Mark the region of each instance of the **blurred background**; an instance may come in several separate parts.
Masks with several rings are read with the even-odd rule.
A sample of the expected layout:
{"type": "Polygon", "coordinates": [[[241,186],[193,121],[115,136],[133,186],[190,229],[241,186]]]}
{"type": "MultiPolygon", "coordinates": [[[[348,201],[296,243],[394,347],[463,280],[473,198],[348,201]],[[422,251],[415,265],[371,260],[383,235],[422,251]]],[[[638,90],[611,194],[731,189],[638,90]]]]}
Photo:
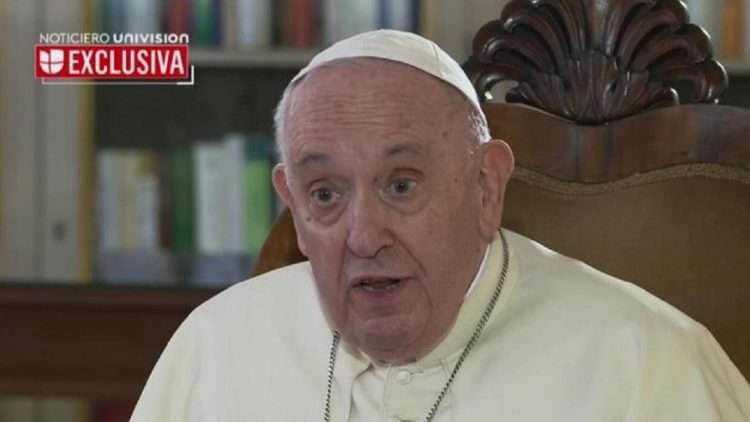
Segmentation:
{"type": "MultiPolygon", "coordinates": [[[[285,86],[316,52],[337,40],[362,31],[384,27],[418,32],[437,42],[461,64],[469,56],[472,37],[483,24],[497,16],[507,1],[487,0],[0,0],[0,286],[30,283],[97,286],[158,286],[184,289],[207,288],[218,289],[245,279],[280,206],[270,186],[270,170],[277,158],[273,147],[272,114],[285,86]],[[97,85],[51,86],[34,79],[34,45],[39,43],[39,34],[51,32],[144,33],[190,33],[190,61],[196,68],[194,85],[97,85]]],[[[730,87],[722,102],[733,105],[750,107],[750,5],[743,0],[687,0],[692,21],[703,26],[712,36],[717,55],[730,74],[730,87]]],[[[0,421],[111,422],[128,420],[133,400],[86,401],[67,397],[0,396],[0,421]]],[[[0,346],[11,341],[0,332],[0,346]]],[[[502,101],[501,89],[494,96],[502,101]]]]}

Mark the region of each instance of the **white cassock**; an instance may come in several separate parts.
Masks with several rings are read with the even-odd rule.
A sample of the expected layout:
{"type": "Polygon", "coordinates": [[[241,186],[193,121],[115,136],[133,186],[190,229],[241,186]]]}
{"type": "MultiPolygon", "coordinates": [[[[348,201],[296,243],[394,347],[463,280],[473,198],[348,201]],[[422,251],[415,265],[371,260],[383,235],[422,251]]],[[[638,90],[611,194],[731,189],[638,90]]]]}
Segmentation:
{"type": "MultiPolygon", "coordinates": [[[[476,347],[470,353],[438,411],[434,421],[564,421],[587,422],[618,421],[750,421],[750,386],[706,329],[676,309],[634,285],[615,279],[514,233],[505,231],[510,250],[510,267],[500,298],[476,347]]],[[[309,263],[298,263],[233,286],[197,308],[177,330],[150,376],[131,420],[135,422],[319,421],[323,419],[331,333],[322,314],[309,263]]],[[[439,346],[418,362],[400,367],[377,364],[345,347],[339,347],[331,403],[331,421],[423,420],[446,381],[496,286],[503,260],[502,244],[498,238],[490,247],[451,331],[439,346]]]]}

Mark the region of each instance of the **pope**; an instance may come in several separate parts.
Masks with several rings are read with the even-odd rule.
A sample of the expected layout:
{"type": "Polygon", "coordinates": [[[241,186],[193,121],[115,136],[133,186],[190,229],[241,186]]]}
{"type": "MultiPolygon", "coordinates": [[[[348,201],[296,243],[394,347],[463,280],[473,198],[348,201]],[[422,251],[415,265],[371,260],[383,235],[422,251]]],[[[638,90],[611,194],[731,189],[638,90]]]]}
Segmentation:
{"type": "Polygon", "coordinates": [[[320,53],[288,84],[274,117],[281,162],[273,169],[273,186],[292,213],[301,252],[310,259],[232,286],[196,309],[177,330],[154,369],[133,414],[132,421],[560,421],[750,421],[750,386],[706,329],[671,306],[634,285],[609,276],[500,227],[505,189],[513,168],[513,154],[505,142],[491,139],[477,96],[460,67],[435,44],[414,34],[380,29],[349,38],[320,53]]]}

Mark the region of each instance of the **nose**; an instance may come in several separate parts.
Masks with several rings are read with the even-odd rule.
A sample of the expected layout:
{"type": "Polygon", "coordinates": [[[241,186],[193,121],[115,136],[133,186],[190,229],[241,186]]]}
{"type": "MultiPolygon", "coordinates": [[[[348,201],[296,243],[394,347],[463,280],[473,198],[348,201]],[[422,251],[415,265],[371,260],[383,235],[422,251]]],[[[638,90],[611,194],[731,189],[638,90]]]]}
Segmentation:
{"type": "Polygon", "coordinates": [[[369,197],[365,194],[359,194],[349,205],[349,224],[347,236],[347,246],[351,253],[360,258],[371,258],[375,256],[383,249],[393,245],[392,227],[388,211],[376,198],[369,197]]]}

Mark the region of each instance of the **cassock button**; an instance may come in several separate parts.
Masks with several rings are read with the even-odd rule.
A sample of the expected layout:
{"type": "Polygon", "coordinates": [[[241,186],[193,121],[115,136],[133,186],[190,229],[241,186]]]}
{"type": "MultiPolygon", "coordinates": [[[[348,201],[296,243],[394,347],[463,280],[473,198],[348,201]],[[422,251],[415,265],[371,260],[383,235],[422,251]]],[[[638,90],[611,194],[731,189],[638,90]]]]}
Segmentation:
{"type": "Polygon", "coordinates": [[[400,384],[405,385],[411,382],[412,378],[412,374],[409,370],[401,369],[403,370],[399,370],[396,376],[397,380],[400,384]]]}

